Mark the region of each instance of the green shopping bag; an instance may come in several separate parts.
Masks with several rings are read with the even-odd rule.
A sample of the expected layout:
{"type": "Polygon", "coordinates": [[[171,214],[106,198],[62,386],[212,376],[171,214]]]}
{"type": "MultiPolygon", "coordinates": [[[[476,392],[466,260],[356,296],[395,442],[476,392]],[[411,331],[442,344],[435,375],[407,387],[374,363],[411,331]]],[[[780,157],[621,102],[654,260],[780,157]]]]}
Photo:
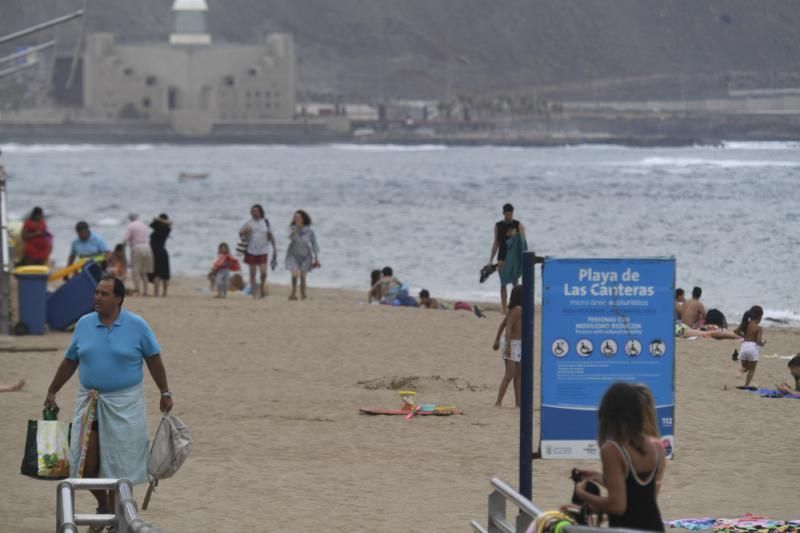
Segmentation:
{"type": "Polygon", "coordinates": [[[44,408],[42,415],[43,420],[29,420],[25,450],[20,470],[21,474],[38,479],[64,479],[70,476],[69,447],[71,425],[66,422],[57,420],[58,409],[44,408]]]}

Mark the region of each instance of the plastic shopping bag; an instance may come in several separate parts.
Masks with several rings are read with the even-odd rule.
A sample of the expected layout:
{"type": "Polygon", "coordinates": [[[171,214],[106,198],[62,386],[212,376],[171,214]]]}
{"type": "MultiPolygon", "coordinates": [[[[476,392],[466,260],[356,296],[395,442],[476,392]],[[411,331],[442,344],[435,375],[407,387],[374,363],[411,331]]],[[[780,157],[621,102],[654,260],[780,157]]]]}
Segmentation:
{"type": "Polygon", "coordinates": [[[69,477],[70,473],[69,452],[70,424],[66,422],[57,420],[57,410],[44,409],[42,420],[29,420],[27,436],[24,455],[20,470],[23,475],[39,479],[64,479],[69,477]]]}

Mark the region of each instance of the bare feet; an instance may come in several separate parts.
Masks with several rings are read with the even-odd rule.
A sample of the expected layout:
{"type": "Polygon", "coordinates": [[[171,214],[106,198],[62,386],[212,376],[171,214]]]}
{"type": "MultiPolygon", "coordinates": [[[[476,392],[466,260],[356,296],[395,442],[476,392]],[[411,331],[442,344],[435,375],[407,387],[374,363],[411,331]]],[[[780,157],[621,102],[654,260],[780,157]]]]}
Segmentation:
{"type": "Polygon", "coordinates": [[[293,293],[287,298],[291,301],[296,301],[298,299],[296,295],[293,293]]]}

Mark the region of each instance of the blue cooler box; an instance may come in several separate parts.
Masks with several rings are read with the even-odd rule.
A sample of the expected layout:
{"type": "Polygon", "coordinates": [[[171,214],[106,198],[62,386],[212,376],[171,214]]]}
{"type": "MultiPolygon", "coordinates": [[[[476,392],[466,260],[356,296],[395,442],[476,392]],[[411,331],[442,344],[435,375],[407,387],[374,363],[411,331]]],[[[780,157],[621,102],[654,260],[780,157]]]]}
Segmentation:
{"type": "Polygon", "coordinates": [[[45,334],[45,324],[48,274],[24,274],[20,273],[15,275],[17,280],[18,294],[19,320],[25,327],[27,333],[41,335],[45,334]]]}
{"type": "Polygon", "coordinates": [[[54,330],[65,330],[84,315],[94,310],[94,291],[102,276],[102,272],[99,266],[92,261],[84,265],[80,273],[71,278],[48,297],[46,314],[48,327],[54,330]]]}

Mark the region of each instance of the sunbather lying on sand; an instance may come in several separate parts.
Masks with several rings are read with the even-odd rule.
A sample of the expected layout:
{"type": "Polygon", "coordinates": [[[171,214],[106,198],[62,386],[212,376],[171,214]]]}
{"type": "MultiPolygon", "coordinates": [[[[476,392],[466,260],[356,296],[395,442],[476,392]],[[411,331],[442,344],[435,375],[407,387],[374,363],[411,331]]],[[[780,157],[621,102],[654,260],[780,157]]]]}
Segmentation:
{"type": "Polygon", "coordinates": [[[25,386],[25,381],[26,380],[22,379],[17,382],[12,384],[0,384],[0,392],[15,392],[20,390],[25,386]]]}
{"type": "Polygon", "coordinates": [[[694,337],[705,338],[720,340],[726,339],[741,340],[743,338],[729,330],[723,329],[713,325],[704,326],[702,329],[689,328],[686,324],[677,324],[675,332],[677,337],[686,338],[694,337]]]}

